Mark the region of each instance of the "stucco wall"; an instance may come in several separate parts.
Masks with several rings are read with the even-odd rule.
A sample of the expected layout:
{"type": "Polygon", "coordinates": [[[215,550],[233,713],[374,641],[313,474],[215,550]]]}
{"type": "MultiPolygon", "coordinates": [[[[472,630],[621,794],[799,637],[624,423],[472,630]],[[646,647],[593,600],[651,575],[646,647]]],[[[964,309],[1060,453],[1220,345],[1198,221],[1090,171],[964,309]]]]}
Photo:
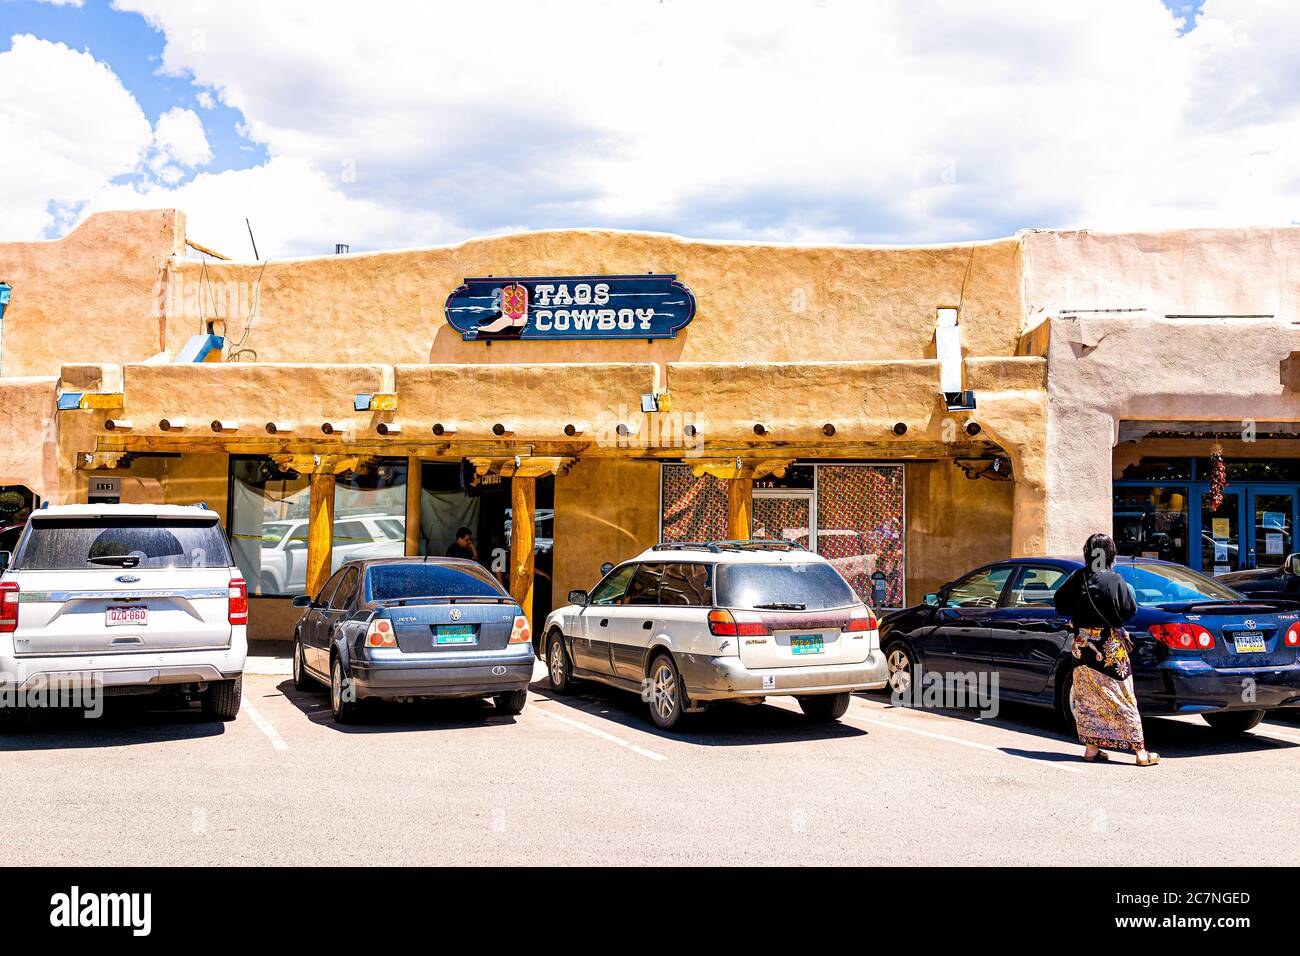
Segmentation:
{"type": "Polygon", "coordinates": [[[907,600],[916,604],[929,592],[984,563],[1009,557],[1012,552],[1012,517],[1014,486],[1011,482],[966,478],[964,472],[949,461],[910,462],[905,465],[907,536],[906,540],[907,600]]]}
{"type": "Polygon", "coordinates": [[[0,379],[0,485],[23,485],[44,498],[56,492],[58,486],[57,463],[57,437],[54,425],[56,393],[56,379],[49,377],[0,379]]]}
{"type": "Polygon", "coordinates": [[[1297,301],[1300,290],[1300,229],[1196,230],[1164,234],[1029,233],[1025,238],[1025,295],[1030,321],[1043,316],[1048,323],[1047,504],[1044,541],[1049,551],[1074,553],[1089,533],[1111,528],[1111,465],[1118,421],[1125,420],[1218,421],[1240,428],[1244,420],[1300,421],[1300,398],[1283,385],[1280,365],[1300,348],[1297,301]]]}

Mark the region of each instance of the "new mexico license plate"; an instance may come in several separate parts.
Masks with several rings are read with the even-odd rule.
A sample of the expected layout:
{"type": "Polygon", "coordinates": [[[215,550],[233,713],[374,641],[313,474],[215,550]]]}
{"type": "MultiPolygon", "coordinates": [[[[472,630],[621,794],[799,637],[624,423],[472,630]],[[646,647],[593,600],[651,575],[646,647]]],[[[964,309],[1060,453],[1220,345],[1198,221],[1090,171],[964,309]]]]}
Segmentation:
{"type": "Polygon", "coordinates": [[[475,627],[471,625],[436,625],[435,630],[435,642],[439,645],[454,645],[471,644],[476,642],[475,627]]]}
{"type": "Polygon", "coordinates": [[[1234,635],[1234,642],[1235,650],[1239,653],[1266,653],[1265,635],[1261,632],[1239,632],[1234,635]]]}
{"type": "Polygon", "coordinates": [[[147,626],[148,606],[138,605],[129,606],[107,606],[105,613],[105,626],[147,626]]]}
{"type": "Polygon", "coordinates": [[[791,651],[794,655],[817,654],[822,654],[824,650],[823,635],[797,635],[790,638],[791,651]]]}

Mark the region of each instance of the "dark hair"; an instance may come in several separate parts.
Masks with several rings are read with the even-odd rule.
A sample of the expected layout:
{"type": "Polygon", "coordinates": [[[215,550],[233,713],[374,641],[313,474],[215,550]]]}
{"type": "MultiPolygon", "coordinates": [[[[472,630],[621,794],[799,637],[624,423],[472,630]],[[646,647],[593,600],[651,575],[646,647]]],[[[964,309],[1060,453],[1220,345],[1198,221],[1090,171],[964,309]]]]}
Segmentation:
{"type": "MultiPolygon", "coordinates": [[[[465,537],[471,536],[472,533],[470,528],[463,526],[456,531],[456,539],[458,540],[465,537]]],[[[1112,552],[1113,550],[1113,544],[1112,546],[1112,552]]]]}
{"type": "Polygon", "coordinates": [[[1109,569],[1114,565],[1117,552],[1116,546],[1111,536],[1103,533],[1095,533],[1087,539],[1083,551],[1085,568],[1090,571],[1097,572],[1109,569]]]}

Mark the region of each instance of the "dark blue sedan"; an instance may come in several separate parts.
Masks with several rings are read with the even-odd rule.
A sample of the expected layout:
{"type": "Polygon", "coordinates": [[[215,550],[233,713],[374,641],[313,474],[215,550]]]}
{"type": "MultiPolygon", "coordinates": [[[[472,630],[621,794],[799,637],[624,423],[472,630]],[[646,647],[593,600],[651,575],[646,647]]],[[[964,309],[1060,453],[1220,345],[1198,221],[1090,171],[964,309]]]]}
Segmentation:
{"type": "MultiPolygon", "coordinates": [[[[1200,714],[1214,729],[1242,733],[1256,726],[1271,709],[1300,706],[1300,602],[1243,595],[1214,580],[1176,564],[1156,560],[1121,558],[1114,569],[1135,589],[1137,614],[1126,626],[1133,640],[1134,687],[1143,714],[1200,714]]],[[[881,645],[889,664],[891,689],[906,696],[923,672],[944,674],[948,682],[985,679],[996,672],[999,698],[1055,708],[1068,725],[1074,725],[1069,703],[1073,664],[1069,623],[1054,610],[1053,593],[1082,562],[1059,558],[1018,558],[986,565],[926,596],[926,603],[890,614],[881,622],[881,645]]]]}
{"type": "Polygon", "coordinates": [[[329,686],[332,713],[340,723],[354,720],[363,701],[372,698],[453,697],[491,697],[499,711],[517,715],[525,705],[534,662],[530,628],[520,607],[486,570],[473,561],[453,558],[416,557],[351,561],[341,566],[315,598],[299,597],[292,602],[305,610],[295,632],[293,668],[295,687],[305,690],[314,679],[329,686]]]}

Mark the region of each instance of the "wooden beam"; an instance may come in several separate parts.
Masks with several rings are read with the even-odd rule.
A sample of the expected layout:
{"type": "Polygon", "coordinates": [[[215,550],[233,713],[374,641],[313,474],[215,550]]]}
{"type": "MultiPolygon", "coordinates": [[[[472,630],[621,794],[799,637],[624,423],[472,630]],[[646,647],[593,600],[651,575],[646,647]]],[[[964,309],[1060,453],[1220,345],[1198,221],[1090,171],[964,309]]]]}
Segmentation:
{"type": "Polygon", "coordinates": [[[533,629],[534,556],[535,540],[535,503],[536,479],[532,477],[516,477],[512,478],[511,492],[512,510],[511,516],[510,575],[510,593],[519,604],[533,629]]]}
{"type": "Polygon", "coordinates": [[[478,475],[496,474],[505,477],[515,477],[534,478],[550,475],[555,476],[567,474],[568,470],[576,459],[568,456],[515,456],[511,457],[469,457],[470,461],[478,475]]]}
{"type": "Polygon", "coordinates": [[[331,574],[336,476],[332,473],[316,473],[311,475],[310,484],[308,536],[307,547],[306,592],[313,597],[317,596],[331,574]]]}
{"type": "Polygon", "coordinates": [[[727,480],[728,538],[734,540],[748,540],[752,535],[752,499],[753,477],[739,477],[727,480]]]}
{"type": "Polygon", "coordinates": [[[415,457],[408,457],[406,496],[405,553],[409,556],[418,555],[421,536],[421,509],[422,463],[420,459],[415,457]]]}

